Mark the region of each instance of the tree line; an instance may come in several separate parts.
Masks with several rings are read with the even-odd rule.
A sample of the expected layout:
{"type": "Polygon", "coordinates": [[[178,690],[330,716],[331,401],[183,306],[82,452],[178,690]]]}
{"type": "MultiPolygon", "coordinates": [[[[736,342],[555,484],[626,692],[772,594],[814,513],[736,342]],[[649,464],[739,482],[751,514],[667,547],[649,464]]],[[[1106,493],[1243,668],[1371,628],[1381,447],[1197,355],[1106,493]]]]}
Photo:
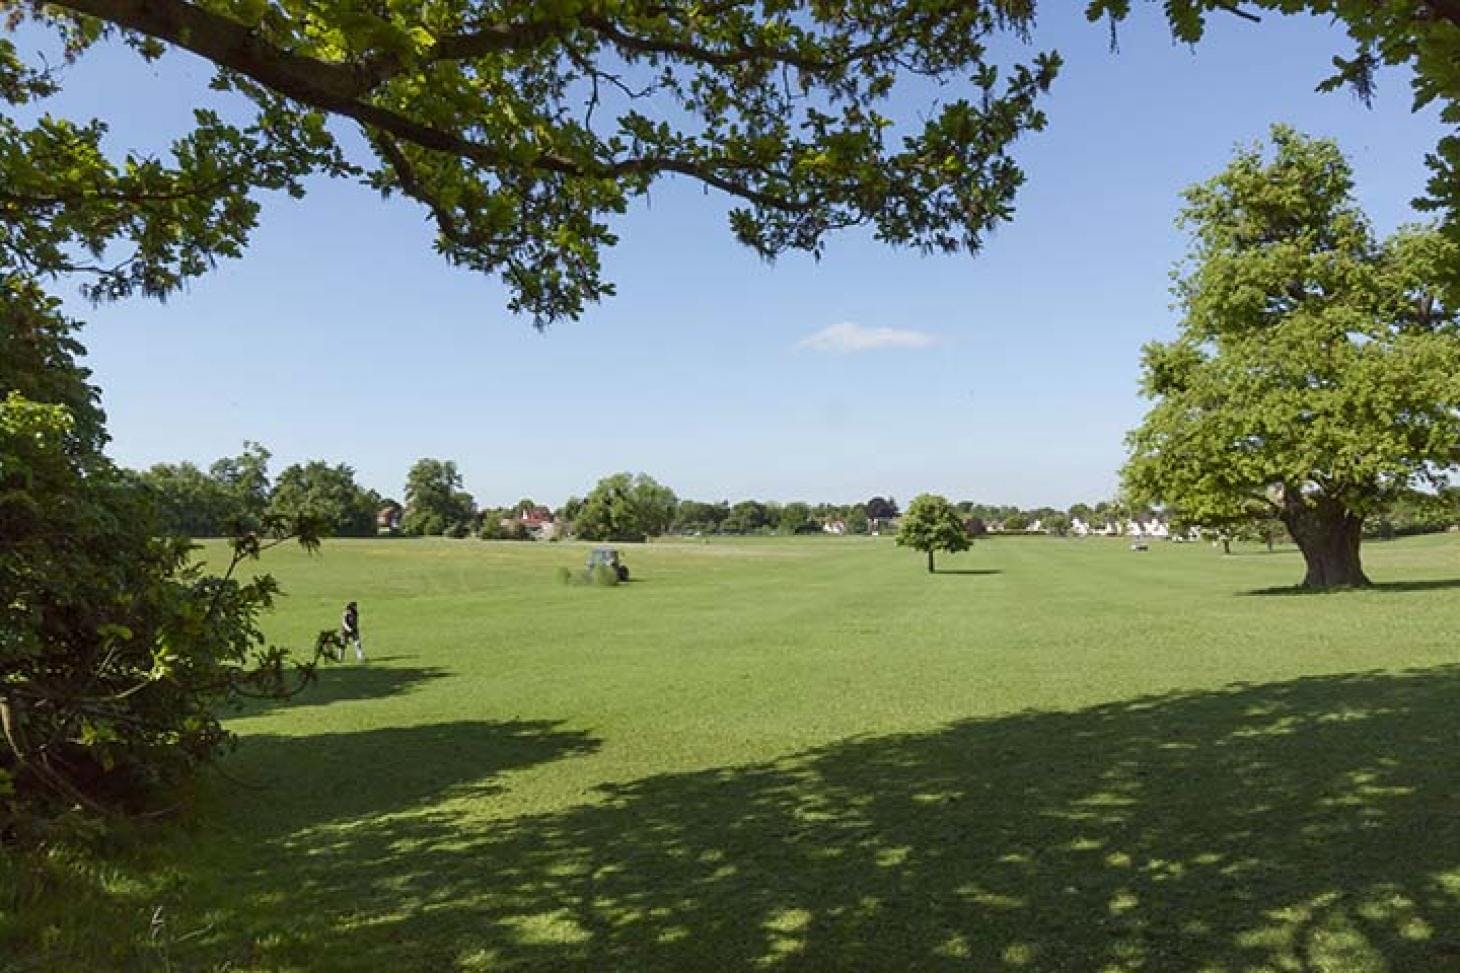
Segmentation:
{"type": "MultiPolygon", "coordinates": [[[[423,458],[412,465],[404,483],[403,502],[359,484],[352,466],[317,460],[287,466],[272,480],[269,472],[270,450],[255,442],[246,442],[238,455],[216,459],[206,470],[191,462],[162,463],[131,474],[157,501],[161,529],[168,534],[195,537],[227,536],[253,527],[268,517],[310,517],[335,537],[369,537],[385,529],[408,535],[527,540],[534,536],[523,525],[535,511],[557,524],[571,525],[572,535],[587,540],[638,541],[663,534],[764,536],[833,533],[867,535],[888,528],[902,513],[895,497],[876,496],[854,503],[755,500],[713,502],[682,498],[648,474],[617,473],[603,478],[589,491],[552,509],[525,496],[509,506],[481,506],[465,488],[458,463],[449,459],[423,458]]],[[[1064,534],[1074,518],[1098,525],[1133,515],[1117,502],[1078,503],[1066,509],[977,503],[965,500],[951,505],[974,536],[992,530],[1021,531],[1036,523],[1049,533],[1064,534]]]]}

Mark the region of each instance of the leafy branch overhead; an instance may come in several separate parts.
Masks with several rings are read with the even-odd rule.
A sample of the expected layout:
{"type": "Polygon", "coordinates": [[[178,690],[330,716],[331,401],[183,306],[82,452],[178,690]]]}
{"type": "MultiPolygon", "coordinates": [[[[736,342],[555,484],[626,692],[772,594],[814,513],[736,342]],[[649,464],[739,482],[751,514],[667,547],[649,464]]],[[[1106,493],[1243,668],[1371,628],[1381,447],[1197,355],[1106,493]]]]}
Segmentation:
{"type": "MultiPolygon", "coordinates": [[[[934,251],[976,249],[983,233],[1008,216],[1022,176],[1007,152],[1018,135],[1045,123],[1034,102],[1054,78],[1059,59],[1046,54],[1001,72],[988,59],[984,44],[998,30],[1030,22],[1018,4],[970,4],[941,0],[913,4],[577,3],[301,3],[79,0],[29,9],[63,31],[72,56],[116,34],[150,58],[172,44],[216,63],[214,86],[242,93],[258,107],[254,124],[234,127],[200,115],[198,132],[181,142],[170,175],[108,168],[93,130],[5,132],[6,142],[53,150],[79,144],[92,164],[73,181],[30,171],[24,192],[11,192],[0,220],[37,213],[24,230],[50,244],[53,266],[94,272],[100,293],[161,292],[200,270],[186,244],[169,251],[133,227],[138,259],[126,267],[82,265],[63,252],[68,244],[96,252],[96,217],[57,228],[45,208],[102,187],[107,197],[176,207],[170,217],[206,252],[234,256],[255,216],[248,171],[262,188],[297,189],[310,173],[360,176],[384,194],[405,194],[426,206],[438,228],[438,248],[451,262],[504,276],[515,307],[543,322],[571,315],[612,290],[601,276],[600,251],[616,241],[606,221],[665,175],[685,176],[736,200],[730,223],[737,238],[768,259],[792,249],[818,253],[829,230],[869,223],[886,242],[934,251]],[[898,83],[913,76],[952,82],[948,97],[917,123],[883,114],[898,83]],[[375,154],[369,161],[346,160],[327,117],[356,121],[375,154]],[[190,194],[223,202],[191,211],[171,197],[190,194]]],[[[6,91],[28,97],[41,87],[11,52],[6,91]]]]}
{"type": "MultiPolygon", "coordinates": [[[[1046,122],[1037,102],[1059,71],[1058,54],[1032,52],[1020,63],[999,63],[990,46],[1005,34],[1028,40],[1036,22],[1034,0],[923,0],[894,4],[855,0],[425,0],[72,0],[54,4],[0,0],[13,25],[30,16],[59,32],[70,58],[117,38],[151,59],[173,46],[214,64],[213,87],[239,93],[252,108],[236,122],[203,111],[166,162],[134,155],[114,161],[101,148],[106,125],[45,118],[29,127],[0,116],[0,260],[32,274],[82,274],[93,298],[166,294],[222,257],[239,256],[258,217],[258,190],[302,191],[308,176],[360,178],[385,195],[407,195],[428,210],[447,260],[506,280],[513,307],[545,325],[613,292],[600,267],[603,250],[616,242],[609,221],[663,177],[684,177],[731,198],[734,236],[768,259],[791,250],[820,254],[829,231],[866,225],[885,243],[936,252],[977,249],[988,230],[1010,216],[1023,175],[1010,154],[1016,139],[1046,122]],[[342,146],[340,121],[357,124],[370,150],[353,155],[342,146]]],[[[1417,104],[1443,101],[1447,121],[1460,122],[1460,0],[1410,0],[1380,4],[1350,0],[1172,0],[1163,6],[1175,38],[1197,43],[1211,15],[1308,12],[1342,20],[1355,41],[1325,85],[1349,84],[1367,98],[1380,64],[1410,65],[1417,104]]],[[[0,40],[0,96],[14,104],[48,97],[59,74],[21,60],[12,40],[0,40]]],[[[1460,137],[1437,145],[1426,206],[1460,210],[1460,137]]],[[[1130,0],[1090,0],[1085,16],[1114,26],[1132,13],[1130,0]]]]}

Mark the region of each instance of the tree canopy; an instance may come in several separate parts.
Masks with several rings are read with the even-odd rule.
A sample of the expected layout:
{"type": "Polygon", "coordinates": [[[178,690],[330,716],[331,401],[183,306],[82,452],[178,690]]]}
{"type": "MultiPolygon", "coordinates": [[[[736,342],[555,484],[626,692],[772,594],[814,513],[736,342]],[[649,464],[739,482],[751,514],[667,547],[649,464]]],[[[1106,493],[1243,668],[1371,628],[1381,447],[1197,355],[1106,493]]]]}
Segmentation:
{"type": "Polygon", "coordinates": [[[662,534],[673,521],[678,501],[673,491],[645,474],[630,474],[626,472],[603,477],[587,496],[574,524],[575,535],[586,540],[639,541],[662,534]]]}
{"type": "Polygon", "coordinates": [[[405,487],[406,509],[401,526],[406,532],[415,534],[465,536],[470,530],[476,510],[472,496],[462,490],[463,479],[454,462],[424,458],[415,463],[408,472],[405,487]]]}
{"type": "Polygon", "coordinates": [[[344,464],[333,465],[317,460],[304,464],[296,464],[281,471],[275,482],[269,501],[269,510],[278,516],[295,518],[306,517],[324,526],[331,533],[344,536],[368,537],[376,535],[376,514],[384,502],[374,491],[361,488],[356,482],[354,469],[344,464]]]}
{"type": "Polygon", "coordinates": [[[921,494],[914,498],[901,518],[896,538],[896,545],[909,547],[927,554],[927,568],[930,573],[935,571],[934,554],[938,551],[956,553],[970,549],[971,541],[961,515],[947,499],[939,495],[921,494]]]}
{"type": "MultiPolygon", "coordinates": [[[[95,391],[74,359],[82,351],[56,302],[24,279],[0,275],[0,563],[0,829],[9,841],[42,833],[39,824],[80,807],[99,812],[147,807],[159,790],[221,751],[231,739],[218,718],[222,707],[239,696],[290,692],[286,652],[267,643],[257,624],[278,590],[267,574],[240,581],[232,577],[236,565],[292,532],[314,543],[307,524],[270,521],[235,541],[232,562],[222,575],[204,575],[185,538],[163,536],[154,494],[111,463],[101,450],[106,438],[95,391]]],[[[299,680],[311,679],[323,642],[312,660],[301,664],[299,680]]]]}
{"type": "MultiPolygon", "coordinates": [[[[730,198],[733,235],[768,259],[793,250],[820,253],[829,231],[867,225],[885,243],[928,251],[977,250],[987,232],[1010,215],[1023,176],[1010,152],[1018,137],[1045,124],[1038,102],[1058,74],[1059,55],[1030,51],[1022,64],[1001,62],[999,36],[1031,37],[1037,6],[1032,0],[920,0],[914,3],[619,0],[565,3],[457,1],[365,4],[347,0],[78,0],[44,4],[10,1],[11,21],[30,16],[59,32],[68,57],[80,57],[100,42],[122,41],[148,59],[178,47],[212,63],[212,87],[237,93],[246,109],[235,118],[202,109],[165,158],[107,156],[105,120],[0,121],[0,261],[34,275],[83,274],[92,296],[161,295],[246,247],[265,189],[302,194],[311,175],[351,178],[420,203],[435,224],[438,250],[452,263],[502,276],[514,307],[541,323],[578,314],[614,289],[602,276],[601,252],[617,241],[610,221],[664,177],[691,179],[730,198]],[[903,96],[919,79],[954,83],[935,101],[903,96]],[[362,132],[365,151],[347,152],[346,127],[362,132]]],[[[1375,4],[1353,0],[1175,0],[1164,7],[1176,38],[1195,43],[1211,14],[1306,11],[1343,21],[1357,48],[1337,58],[1332,84],[1348,83],[1367,98],[1380,63],[1411,66],[1416,104],[1442,101],[1447,121],[1460,121],[1460,8],[1451,0],[1375,4]]],[[[0,39],[0,98],[15,104],[45,100],[61,80],[45,63],[26,63],[10,39],[0,39]]],[[[1452,213],[1460,202],[1460,137],[1437,145],[1427,203],[1452,213]]],[[[1115,25],[1130,14],[1130,0],[1090,0],[1085,15],[1115,25]]]]}
{"type": "Polygon", "coordinates": [[[1216,527],[1263,516],[1281,518],[1306,557],[1308,587],[1365,584],[1358,551],[1363,521],[1418,484],[1441,485],[1460,459],[1460,303],[1446,282],[1460,257],[1453,243],[1429,229],[1409,226],[1380,242],[1354,200],[1350,167],[1337,146],[1277,125],[1267,151],[1259,144],[1241,150],[1222,174],[1188,190],[1180,223],[1192,232],[1192,249],[1174,290],[1184,313],[1178,337],[1144,349],[1143,390],[1155,403],[1130,440],[1132,454],[1124,476],[1134,501],[1171,503],[1185,521],[1216,527]]]}

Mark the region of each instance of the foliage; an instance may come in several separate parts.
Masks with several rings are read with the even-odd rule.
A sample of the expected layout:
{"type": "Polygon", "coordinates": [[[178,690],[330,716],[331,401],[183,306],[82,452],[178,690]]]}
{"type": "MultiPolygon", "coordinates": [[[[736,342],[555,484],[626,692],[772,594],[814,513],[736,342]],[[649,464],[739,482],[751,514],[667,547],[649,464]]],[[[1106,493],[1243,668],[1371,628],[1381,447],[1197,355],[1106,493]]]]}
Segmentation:
{"type": "Polygon", "coordinates": [[[236,495],[216,479],[189,461],[176,464],[157,464],[145,471],[136,474],[138,481],[152,492],[160,516],[159,529],[167,534],[191,537],[219,537],[229,534],[229,526],[240,523],[244,517],[236,495]]]}
{"type": "Polygon", "coordinates": [[[1029,517],[1022,513],[1016,513],[1008,516],[1003,520],[1001,526],[1004,531],[1017,532],[1021,532],[1029,529],[1031,521],[1029,517]]]}
{"type": "MultiPolygon", "coordinates": [[[[766,258],[794,250],[820,253],[827,232],[865,224],[886,243],[929,251],[976,250],[987,231],[1009,216],[1022,175],[1009,154],[1014,140],[1045,125],[1036,103],[1058,71],[1058,56],[1035,53],[1026,64],[996,64],[987,43],[999,31],[1028,25],[1029,4],[944,1],[845,10],[805,2],[771,7],[736,1],[712,8],[633,1],[610,5],[448,2],[361,7],[345,0],[314,4],[210,0],[120,4],[77,0],[30,7],[33,16],[60,31],[73,58],[103,40],[120,37],[149,59],[171,46],[191,51],[218,67],[212,86],[240,96],[239,124],[204,111],[169,161],[131,159],[114,166],[99,149],[106,126],[52,122],[0,130],[0,142],[21,160],[0,182],[17,188],[7,218],[14,229],[0,253],[22,255],[39,268],[90,269],[100,293],[164,293],[220,256],[238,256],[255,221],[259,188],[300,193],[303,178],[315,173],[360,178],[384,195],[407,195],[434,219],[438,248],[451,263],[501,275],[512,293],[511,306],[543,322],[570,315],[613,290],[601,274],[601,251],[617,240],[608,222],[665,177],[690,178],[735,200],[729,223],[736,238],[766,258]],[[893,91],[911,77],[961,83],[964,92],[902,113],[893,91]],[[128,219],[113,235],[138,247],[120,267],[93,267],[77,253],[99,253],[118,208],[128,219]],[[352,158],[335,140],[336,120],[360,126],[367,149],[352,158]]],[[[55,76],[26,68],[7,43],[3,80],[11,97],[44,98],[55,88],[55,76]]]]}
{"type": "Polygon", "coordinates": [[[613,566],[605,564],[598,564],[591,569],[589,573],[593,584],[600,587],[608,587],[617,586],[621,581],[619,573],[613,566]]]}
{"type": "Polygon", "coordinates": [[[304,518],[325,525],[330,532],[342,536],[368,537],[376,534],[376,514],[383,504],[382,499],[373,491],[363,489],[356,483],[354,470],[346,464],[330,465],[318,459],[305,464],[296,464],[281,471],[275,483],[269,500],[268,511],[275,516],[287,519],[304,518]]]}
{"type": "MultiPolygon", "coordinates": [[[[227,117],[202,109],[168,160],[131,156],[114,163],[103,150],[106,124],[46,118],[30,126],[0,118],[0,183],[9,189],[0,217],[0,260],[33,274],[84,273],[95,296],[161,295],[246,247],[264,189],[300,195],[310,174],[361,179],[384,195],[402,194],[423,206],[435,223],[438,248],[451,263],[502,276],[514,307],[545,324],[613,292],[602,276],[601,252],[618,241],[609,222],[666,177],[689,178],[735,201],[729,224],[737,239],[767,258],[795,249],[819,254],[829,231],[866,224],[882,242],[929,251],[977,250],[988,231],[1010,215],[1023,175],[1010,153],[1016,139],[1046,124],[1037,102],[1060,70],[1057,53],[1037,53],[1025,63],[1002,63],[1000,34],[1031,37],[1038,5],[1032,0],[929,0],[911,5],[722,2],[711,6],[631,0],[610,4],[443,1],[427,5],[186,0],[119,2],[11,3],[59,32],[70,58],[118,38],[149,59],[172,47],[188,50],[216,66],[212,87],[234,93],[240,103],[227,117]],[[896,96],[907,81],[922,78],[965,87],[931,106],[896,96]],[[363,150],[348,153],[335,134],[342,120],[364,131],[363,150]],[[119,264],[97,259],[114,243],[129,253],[119,264]]],[[[1164,9],[1175,38],[1195,44],[1211,14],[1252,16],[1246,8],[1338,18],[1356,44],[1322,88],[1346,84],[1368,100],[1379,64],[1410,65],[1416,108],[1438,101],[1446,122],[1460,122],[1460,11],[1451,0],[1375,4],[1358,0],[1172,0],[1164,9]]],[[[1433,174],[1425,204],[1450,213],[1451,235],[1460,234],[1460,136],[1447,136],[1428,159],[1433,174]]],[[[25,63],[7,40],[0,47],[0,96],[13,102],[45,101],[60,85],[56,72],[25,63]]],[[[1131,13],[1130,0],[1088,0],[1085,16],[1115,25],[1131,13]]]]}
{"type": "Polygon", "coordinates": [[[484,511],[481,518],[480,536],[484,539],[493,539],[515,541],[531,541],[535,539],[531,529],[515,516],[516,510],[492,510],[484,511]]]}
{"type": "Polygon", "coordinates": [[[1181,222],[1194,233],[1189,263],[1175,290],[1185,314],[1177,339],[1145,347],[1143,391],[1156,402],[1142,425],[1130,435],[1132,455],[1124,476],[1134,499],[1173,503],[1190,522],[1217,527],[1261,516],[1281,518],[1306,556],[1308,587],[1366,584],[1358,555],[1361,523],[1419,482],[1441,485],[1460,455],[1460,304],[1440,283],[1460,260],[1458,249],[1430,230],[1407,227],[1380,244],[1355,203],[1350,168],[1336,145],[1276,126],[1269,159],[1258,145],[1242,149],[1224,173],[1187,191],[1181,222]]]}
{"type": "Polygon", "coordinates": [[[1407,491],[1399,496],[1381,513],[1365,526],[1371,535],[1385,539],[1402,536],[1445,531],[1460,522],[1460,490],[1451,487],[1435,491],[1407,491]]]}
{"type": "Polygon", "coordinates": [[[640,541],[664,533],[673,521],[677,504],[674,492],[643,473],[635,475],[625,472],[602,478],[588,495],[574,524],[575,535],[585,540],[608,541],[640,541]]]}
{"type": "Polygon", "coordinates": [[[723,524],[729,515],[729,506],[726,502],[708,503],[684,499],[677,507],[672,527],[675,532],[683,534],[697,533],[720,533],[723,524]]]}
{"type": "Polygon", "coordinates": [[[764,532],[768,527],[770,522],[769,511],[766,505],[758,501],[746,500],[733,504],[722,522],[723,533],[744,535],[764,532]]]}
{"type": "Polygon", "coordinates": [[[267,469],[271,453],[259,443],[246,441],[242,453],[235,457],[224,457],[214,462],[209,469],[210,476],[220,484],[237,509],[238,524],[233,525],[224,524],[230,534],[256,530],[263,521],[270,500],[271,487],[267,469]]]}
{"type": "Polygon", "coordinates": [[[821,526],[813,520],[809,505],[803,502],[794,502],[786,504],[782,509],[777,527],[778,534],[787,535],[819,531],[821,526]]]}
{"type": "Polygon", "coordinates": [[[900,522],[896,540],[897,546],[907,546],[927,554],[928,572],[934,572],[934,553],[940,551],[955,553],[967,550],[972,544],[958,510],[940,495],[922,494],[913,499],[900,522]]]}
{"type": "Polygon", "coordinates": [[[878,497],[872,497],[864,506],[867,517],[875,521],[881,521],[895,519],[899,514],[899,509],[895,499],[878,497]]]}
{"type": "Polygon", "coordinates": [[[1049,535],[1061,537],[1067,536],[1071,528],[1071,521],[1066,515],[1059,513],[1050,513],[1041,518],[1042,526],[1049,535]]]}
{"type": "Polygon", "coordinates": [[[162,536],[151,494],[105,458],[103,420],[83,371],[74,366],[73,326],[34,285],[11,276],[0,281],[0,324],[7,353],[0,365],[0,554],[0,831],[31,832],[61,812],[78,808],[97,813],[141,810],[226,746],[231,738],[219,722],[219,708],[245,695],[285,695],[312,678],[316,659],[299,665],[292,680],[286,651],[266,643],[257,623],[279,589],[268,575],[240,581],[232,576],[237,565],[297,531],[305,544],[315,543],[310,525],[268,522],[269,535],[249,534],[235,541],[229,568],[220,578],[203,574],[186,539],[162,536]]]}
{"type": "MultiPolygon", "coordinates": [[[[1355,46],[1350,56],[1334,56],[1335,73],[1319,85],[1320,91],[1348,87],[1367,104],[1375,96],[1375,72],[1383,65],[1408,65],[1412,70],[1413,111],[1438,102],[1442,121],[1452,126],[1460,123],[1460,5],[1451,0],[1406,0],[1402,2],[1374,3],[1361,0],[1250,0],[1240,6],[1244,16],[1256,19],[1246,8],[1285,13],[1305,12],[1342,22],[1355,46]]],[[[1460,135],[1451,134],[1442,138],[1434,151],[1425,157],[1431,173],[1426,196],[1415,201],[1420,208],[1445,212],[1445,234],[1453,245],[1460,245],[1460,135]]],[[[1202,39],[1208,14],[1223,16],[1240,9],[1228,0],[1168,0],[1165,9],[1176,39],[1193,44],[1202,39]]],[[[1091,0],[1086,11],[1091,20],[1108,15],[1113,23],[1129,14],[1131,0],[1091,0]]],[[[1451,283],[1460,282],[1460,265],[1452,264],[1440,268],[1451,283]]]]}
{"type": "Polygon", "coordinates": [[[461,490],[463,480],[454,462],[425,458],[416,462],[408,473],[405,487],[406,511],[402,521],[402,529],[409,534],[465,536],[475,516],[475,505],[470,495],[461,490]]]}

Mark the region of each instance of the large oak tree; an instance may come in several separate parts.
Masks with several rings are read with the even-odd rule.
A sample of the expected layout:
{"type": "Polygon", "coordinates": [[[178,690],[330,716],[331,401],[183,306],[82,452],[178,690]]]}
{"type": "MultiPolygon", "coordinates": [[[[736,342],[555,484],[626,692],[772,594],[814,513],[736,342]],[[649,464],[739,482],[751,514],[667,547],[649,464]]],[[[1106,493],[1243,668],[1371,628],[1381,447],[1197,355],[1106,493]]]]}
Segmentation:
{"type": "Polygon", "coordinates": [[[1350,167],[1336,145],[1277,126],[1268,152],[1256,145],[1242,150],[1222,174],[1187,191],[1182,223],[1191,230],[1194,244],[1175,291],[1185,315],[1177,339],[1145,347],[1143,389],[1156,403],[1130,439],[1133,454],[1124,475],[1133,498],[1172,504],[1188,521],[1216,526],[1273,516],[1287,527],[1307,561],[1304,586],[1319,588],[1368,584],[1359,558],[1363,521],[1419,484],[1442,485],[1460,460],[1460,301],[1441,283],[1460,260],[1460,249],[1431,230],[1410,227],[1380,242],[1354,200],[1350,167]]]}

